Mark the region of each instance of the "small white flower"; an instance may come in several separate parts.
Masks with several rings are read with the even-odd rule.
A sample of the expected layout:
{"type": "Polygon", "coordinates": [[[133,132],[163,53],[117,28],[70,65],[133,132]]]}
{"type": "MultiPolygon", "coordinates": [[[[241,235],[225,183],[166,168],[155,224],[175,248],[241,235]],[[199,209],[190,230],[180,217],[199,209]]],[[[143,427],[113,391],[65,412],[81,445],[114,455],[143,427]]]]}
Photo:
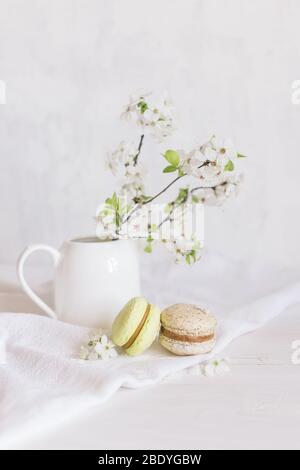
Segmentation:
{"type": "Polygon", "coordinates": [[[121,119],[126,121],[137,120],[138,118],[139,109],[138,105],[141,101],[142,100],[148,97],[151,93],[148,93],[141,92],[137,93],[134,93],[136,94],[130,96],[129,101],[129,102],[124,108],[122,113],[121,114],[121,119]]]}
{"type": "Polygon", "coordinates": [[[242,175],[230,174],[226,174],[222,173],[223,178],[216,183],[214,182],[212,187],[204,187],[198,190],[194,194],[198,197],[199,201],[207,205],[211,205],[212,206],[221,205],[229,198],[238,193],[242,180],[242,175]]]}
{"type": "Polygon", "coordinates": [[[95,345],[100,341],[101,337],[103,334],[103,330],[101,329],[96,329],[98,330],[94,330],[89,336],[89,340],[88,345],[91,346],[95,345]]]}
{"type": "Polygon", "coordinates": [[[133,120],[140,126],[143,128],[143,132],[147,132],[155,138],[156,140],[161,141],[173,133],[175,129],[175,115],[173,106],[170,100],[165,96],[156,99],[151,93],[142,93],[132,98],[131,98],[129,103],[125,108],[121,116],[124,120],[133,120]]]}
{"type": "Polygon", "coordinates": [[[182,169],[187,174],[196,178],[215,184],[221,180],[227,172],[226,166],[231,160],[234,166],[233,160],[237,158],[237,153],[231,141],[228,139],[221,140],[213,136],[210,140],[186,154],[184,156],[181,160],[182,169]]]}
{"type": "Polygon", "coordinates": [[[106,166],[112,172],[114,176],[117,176],[120,171],[121,167],[124,169],[124,166],[133,165],[136,156],[138,152],[136,145],[130,142],[121,141],[116,149],[112,152],[108,153],[107,157],[106,166]]]}
{"type": "Polygon", "coordinates": [[[85,347],[86,346],[82,346],[80,347],[79,358],[82,360],[88,360],[89,358],[90,351],[89,348],[85,347]]]}
{"type": "Polygon", "coordinates": [[[132,121],[130,120],[134,119],[136,112],[136,106],[134,103],[130,102],[129,104],[125,106],[121,114],[121,120],[128,121],[132,121]]]}
{"type": "Polygon", "coordinates": [[[200,149],[194,149],[187,155],[183,164],[183,169],[185,173],[196,178],[204,180],[211,180],[215,178],[220,175],[223,169],[217,162],[214,156],[210,155],[210,158],[202,153],[200,149]]]}
{"type": "Polygon", "coordinates": [[[145,177],[146,171],[144,167],[139,163],[135,165],[128,165],[125,170],[125,177],[132,181],[137,181],[135,180],[141,181],[145,177]]]}
{"type": "Polygon", "coordinates": [[[195,193],[200,201],[205,204],[210,206],[217,205],[218,203],[214,189],[210,188],[202,188],[195,193]]]}
{"type": "Polygon", "coordinates": [[[116,229],[115,216],[114,212],[106,208],[101,205],[101,210],[97,213],[96,218],[96,235],[99,239],[103,240],[108,239],[112,239],[116,238],[116,229]]]}
{"type": "Polygon", "coordinates": [[[230,371],[230,368],[228,364],[228,359],[222,358],[224,359],[214,359],[211,361],[205,364],[203,368],[203,374],[208,377],[213,377],[217,375],[220,376],[225,374],[230,371]]]}
{"type": "Polygon", "coordinates": [[[125,227],[128,238],[147,238],[149,235],[149,230],[148,226],[151,221],[150,216],[150,212],[146,206],[140,208],[140,210],[136,211],[134,215],[127,223],[126,227],[125,227]]]}
{"type": "Polygon", "coordinates": [[[157,122],[158,122],[160,118],[160,114],[157,108],[153,110],[148,109],[143,113],[140,119],[141,119],[141,123],[146,126],[155,126],[157,122]]]}
{"type": "Polygon", "coordinates": [[[223,166],[230,160],[234,160],[237,156],[237,153],[231,140],[227,138],[226,139],[222,139],[218,138],[214,135],[211,139],[211,144],[217,155],[217,162],[223,166]]]}
{"type": "Polygon", "coordinates": [[[183,236],[176,238],[172,240],[162,240],[167,250],[174,253],[175,257],[175,262],[180,263],[181,261],[185,261],[189,264],[192,264],[197,261],[200,257],[201,253],[201,249],[200,242],[196,239],[192,237],[187,239],[183,236]]]}
{"type": "Polygon", "coordinates": [[[100,340],[94,347],[95,352],[96,352],[101,359],[106,359],[114,357],[116,357],[117,353],[116,352],[114,343],[108,339],[106,335],[103,335],[100,340]]]}
{"type": "Polygon", "coordinates": [[[114,176],[117,176],[118,173],[120,168],[120,163],[118,158],[113,153],[109,153],[107,154],[106,165],[106,169],[110,170],[114,176]]]}
{"type": "Polygon", "coordinates": [[[101,335],[100,330],[92,333],[89,338],[88,344],[84,346],[81,346],[79,355],[80,359],[84,360],[88,360],[107,359],[116,357],[118,355],[113,342],[105,335],[101,335]]]}
{"type": "Polygon", "coordinates": [[[121,181],[121,189],[120,194],[129,198],[132,199],[141,195],[144,191],[144,180],[146,172],[144,167],[139,163],[135,165],[129,165],[125,167],[125,173],[124,177],[121,181]]]}
{"type": "Polygon", "coordinates": [[[182,252],[184,252],[189,251],[193,249],[195,243],[194,240],[183,238],[185,237],[181,237],[176,240],[176,247],[182,252]]]}

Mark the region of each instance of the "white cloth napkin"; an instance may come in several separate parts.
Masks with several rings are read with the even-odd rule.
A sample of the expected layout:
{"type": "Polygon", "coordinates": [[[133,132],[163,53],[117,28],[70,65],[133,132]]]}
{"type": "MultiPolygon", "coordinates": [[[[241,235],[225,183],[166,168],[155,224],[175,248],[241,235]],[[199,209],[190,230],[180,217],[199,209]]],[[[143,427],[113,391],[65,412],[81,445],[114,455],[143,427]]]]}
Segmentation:
{"type": "Polygon", "coordinates": [[[257,329],[291,305],[300,302],[300,283],[297,283],[234,310],[219,322],[218,340],[213,352],[205,356],[177,357],[168,353],[157,344],[148,352],[138,358],[130,358],[123,355],[106,361],[81,361],[77,358],[80,347],[86,340],[89,330],[37,315],[8,313],[0,313],[0,328],[7,332],[7,363],[0,366],[0,448],[6,448],[16,442],[21,442],[24,438],[49,429],[67,420],[91,406],[99,405],[110,397],[121,387],[135,388],[148,386],[159,381],[168,375],[207,360],[220,352],[237,336],[257,329]]]}

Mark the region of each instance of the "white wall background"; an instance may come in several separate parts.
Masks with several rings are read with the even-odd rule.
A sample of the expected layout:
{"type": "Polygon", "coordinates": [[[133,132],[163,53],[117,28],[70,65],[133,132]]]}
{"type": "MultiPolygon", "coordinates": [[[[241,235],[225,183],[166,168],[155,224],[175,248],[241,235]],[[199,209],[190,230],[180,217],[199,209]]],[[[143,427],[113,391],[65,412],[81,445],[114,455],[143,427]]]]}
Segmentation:
{"type": "MultiPolygon", "coordinates": [[[[135,137],[135,130],[118,121],[119,113],[129,94],[137,89],[168,90],[178,108],[182,125],[181,129],[166,146],[189,147],[215,133],[233,137],[240,151],[250,156],[245,165],[246,181],[241,196],[222,209],[212,209],[207,216],[207,246],[235,259],[258,259],[273,267],[300,266],[300,196],[300,106],[291,103],[291,83],[300,77],[300,0],[64,0],[0,0],[0,78],[7,83],[7,103],[0,106],[0,262],[13,262],[24,245],[37,242],[59,245],[64,238],[92,231],[92,220],[97,204],[112,191],[113,179],[104,169],[105,152],[127,136],[135,137]]],[[[144,155],[158,171],[164,166],[158,150],[146,144],[144,155]]],[[[150,192],[156,189],[158,181],[150,183],[150,192]]]]}

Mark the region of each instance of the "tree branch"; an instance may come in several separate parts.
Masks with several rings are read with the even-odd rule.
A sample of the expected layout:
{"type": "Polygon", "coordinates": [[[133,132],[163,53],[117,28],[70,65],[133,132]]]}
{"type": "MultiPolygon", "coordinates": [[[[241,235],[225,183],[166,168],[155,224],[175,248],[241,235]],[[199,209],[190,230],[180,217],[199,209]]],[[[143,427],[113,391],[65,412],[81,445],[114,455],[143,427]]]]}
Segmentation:
{"type": "Polygon", "coordinates": [[[144,134],[142,134],[140,138],[138,149],[138,151],[136,155],[135,156],[133,162],[135,167],[137,164],[138,158],[140,154],[143,143],[144,138],[144,134]]]}
{"type": "MultiPolygon", "coordinates": [[[[129,221],[129,220],[136,211],[143,206],[148,204],[152,202],[164,193],[174,184],[182,178],[188,175],[185,173],[179,176],[178,176],[172,181],[164,188],[158,193],[152,197],[144,201],[139,202],[133,209],[131,212],[124,221],[124,223],[129,221]]],[[[210,162],[211,161],[207,160],[197,167],[200,168],[209,165],[210,162]]],[[[143,140],[142,138],[145,136],[141,136],[141,143],[143,140]]]]}
{"type": "MultiPolygon", "coordinates": [[[[182,178],[183,177],[188,175],[186,174],[182,174],[184,175],[181,175],[176,178],[170,183],[162,190],[154,196],[148,200],[143,203],[143,205],[145,205],[151,202],[157,198],[170,188],[173,184],[182,178]]],[[[197,167],[200,168],[201,168],[208,165],[210,162],[211,161],[207,160],[199,166],[197,167]]]]}
{"type": "MultiPolygon", "coordinates": [[[[202,186],[196,187],[191,190],[190,189],[190,193],[192,193],[198,190],[205,189],[211,189],[215,190],[215,189],[220,186],[224,186],[229,182],[227,181],[226,180],[221,183],[217,184],[213,186],[202,186]]],[[[229,184],[237,184],[233,182],[229,184]]]]}

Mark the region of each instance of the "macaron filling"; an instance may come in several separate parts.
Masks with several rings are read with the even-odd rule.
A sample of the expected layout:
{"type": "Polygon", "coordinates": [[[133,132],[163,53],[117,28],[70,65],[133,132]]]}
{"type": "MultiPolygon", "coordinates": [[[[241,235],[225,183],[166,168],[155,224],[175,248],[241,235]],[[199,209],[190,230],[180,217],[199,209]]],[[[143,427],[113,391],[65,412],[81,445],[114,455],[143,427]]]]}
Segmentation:
{"type": "Polygon", "coordinates": [[[162,326],[161,329],[161,334],[170,339],[176,340],[177,341],[195,343],[201,343],[212,340],[214,337],[214,333],[204,336],[198,336],[194,335],[182,334],[175,333],[169,330],[162,326]]]}
{"type": "Polygon", "coordinates": [[[134,332],[125,344],[121,346],[125,349],[127,349],[131,347],[138,337],[146,322],[150,312],[151,304],[148,304],[146,308],[143,316],[135,331],[134,332]]]}

